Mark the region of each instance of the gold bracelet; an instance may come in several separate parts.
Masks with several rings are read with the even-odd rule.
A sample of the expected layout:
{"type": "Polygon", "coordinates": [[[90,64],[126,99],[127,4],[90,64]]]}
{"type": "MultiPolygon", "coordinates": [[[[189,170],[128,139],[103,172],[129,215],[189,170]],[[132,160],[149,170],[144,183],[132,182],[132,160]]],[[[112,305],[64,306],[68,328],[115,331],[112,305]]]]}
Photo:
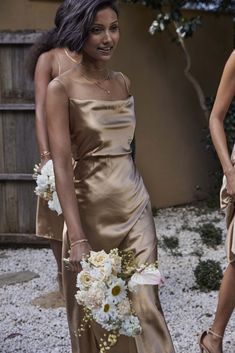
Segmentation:
{"type": "Polygon", "coordinates": [[[50,151],[44,150],[46,151],[43,151],[40,155],[40,157],[41,159],[47,156],[50,156],[51,155],[50,151]]]}
{"type": "Polygon", "coordinates": [[[84,242],[88,242],[88,239],[82,239],[78,240],[74,242],[72,242],[70,246],[71,246],[71,248],[77,244],[80,244],[84,242]]]}

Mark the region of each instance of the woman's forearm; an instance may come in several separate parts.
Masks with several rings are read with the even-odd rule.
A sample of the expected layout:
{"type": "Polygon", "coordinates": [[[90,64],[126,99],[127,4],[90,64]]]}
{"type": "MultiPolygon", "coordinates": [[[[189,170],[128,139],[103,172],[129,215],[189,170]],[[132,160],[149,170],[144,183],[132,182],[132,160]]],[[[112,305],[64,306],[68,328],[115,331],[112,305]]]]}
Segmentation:
{"type": "Polygon", "coordinates": [[[224,174],[228,174],[233,168],[230,157],[228,149],[226,137],[223,124],[223,117],[222,119],[212,114],[210,120],[210,129],[212,140],[218,156],[219,157],[224,174]]]}
{"type": "Polygon", "coordinates": [[[63,212],[63,214],[67,227],[69,239],[71,243],[77,240],[86,238],[83,230],[79,213],[78,205],[75,192],[73,177],[73,173],[72,164],[71,160],[65,163],[60,165],[56,163],[56,159],[54,159],[54,165],[56,181],[56,187],[59,198],[63,212]]]}
{"type": "Polygon", "coordinates": [[[47,127],[46,117],[44,116],[43,118],[43,114],[41,111],[41,113],[36,111],[35,128],[36,126],[36,135],[38,146],[41,155],[44,151],[50,151],[48,134],[47,127]]]}

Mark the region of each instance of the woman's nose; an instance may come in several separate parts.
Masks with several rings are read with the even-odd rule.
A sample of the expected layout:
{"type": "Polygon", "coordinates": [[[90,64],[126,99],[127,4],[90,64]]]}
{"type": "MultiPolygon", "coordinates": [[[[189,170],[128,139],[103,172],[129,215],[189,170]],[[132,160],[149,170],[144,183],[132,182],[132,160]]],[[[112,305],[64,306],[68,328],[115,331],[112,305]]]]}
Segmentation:
{"type": "Polygon", "coordinates": [[[105,43],[108,43],[112,41],[112,39],[109,31],[105,31],[105,34],[103,40],[105,43]]]}

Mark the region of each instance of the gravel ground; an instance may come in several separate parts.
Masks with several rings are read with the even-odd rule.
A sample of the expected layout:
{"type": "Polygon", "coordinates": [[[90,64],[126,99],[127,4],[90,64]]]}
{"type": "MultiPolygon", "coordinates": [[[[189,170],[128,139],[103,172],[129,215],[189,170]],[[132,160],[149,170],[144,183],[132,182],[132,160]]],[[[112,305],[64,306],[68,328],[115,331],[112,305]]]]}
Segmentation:
{"type": "MultiPolygon", "coordinates": [[[[209,327],[212,321],[217,301],[217,292],[204,293],[191,288],[195,286],[193,271],[198,262],[198,256],[194,253],[199,251],[203,254],[202,259],[214,259],[220,262],[224,270],[226,266],[226,260],[224,246],[220,246],[215,250],[202,245],[199,234],[189,229],[210,221],[223,230],[223,237],[225,237],[224,215],[218,211],[206,211],[202,208],[187,207],[171,208],[159,210],[155,219],[158,236],[160,240],[159,253],[160,267],[166,279],[166,283],[160,290],[161,301],[177,353],[198,353],[197,336],[202,330],[209,327]],[[182,256],[172,255],[169,249],[165,249],[161,244],[163,236],[178,236],[180,245],[178,250],[182,256]]],[[[0,353],[66,353],[70,352],[65,308],[49,309],[43,309],[31,303],[34,298],[56,289],[55,275],[56,271],[55,263],[50,249],[37,249],[28,248],[24,249],[0,249],[1,274],[16,271],[30,270],[38,273],[40,277],[26,283],[11,285],[0,288],[0,353]]],[[[224,344],[224,352],[229,353],[235,353],[235,321],[233,316],[227,329],[224,344]]]]}

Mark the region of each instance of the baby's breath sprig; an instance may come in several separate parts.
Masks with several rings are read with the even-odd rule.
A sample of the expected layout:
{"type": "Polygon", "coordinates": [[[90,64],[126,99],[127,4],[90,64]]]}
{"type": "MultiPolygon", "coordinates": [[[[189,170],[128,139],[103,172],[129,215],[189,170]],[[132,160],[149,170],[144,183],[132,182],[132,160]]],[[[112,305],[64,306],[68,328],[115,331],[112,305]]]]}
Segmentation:
{"type": "Polygon", "coordinates": [[[100,339],[99,348],[100,349],[99,353],[105,353],[111,349],[117,342],[120,335],[115,331],[111,331],[107,334],[104,334],[104,338],[102,338],[100,339]]]}
{"type": "Polygon", "coordinates": [[[135,272],[137,265],[137,263],[135,257],[135,252],[132,250],[128,250],[130,251],[120,251],[120,255],[122,259],[122,274],[124,278],[129,278],[135,272]]]}
{"type": "Polygon", "coordinates": [[[79,328],[78,327],[77,333],[75,332],[76,337],[81,337],[83,332],[85,331],[87,324],[89,329],[90,327],[91,329],[91,325],[90,323],[92,319],[92,317],[91,310],[86,307],[83,307],[84,315],[82,319],[82,321],[79,328]]]}

